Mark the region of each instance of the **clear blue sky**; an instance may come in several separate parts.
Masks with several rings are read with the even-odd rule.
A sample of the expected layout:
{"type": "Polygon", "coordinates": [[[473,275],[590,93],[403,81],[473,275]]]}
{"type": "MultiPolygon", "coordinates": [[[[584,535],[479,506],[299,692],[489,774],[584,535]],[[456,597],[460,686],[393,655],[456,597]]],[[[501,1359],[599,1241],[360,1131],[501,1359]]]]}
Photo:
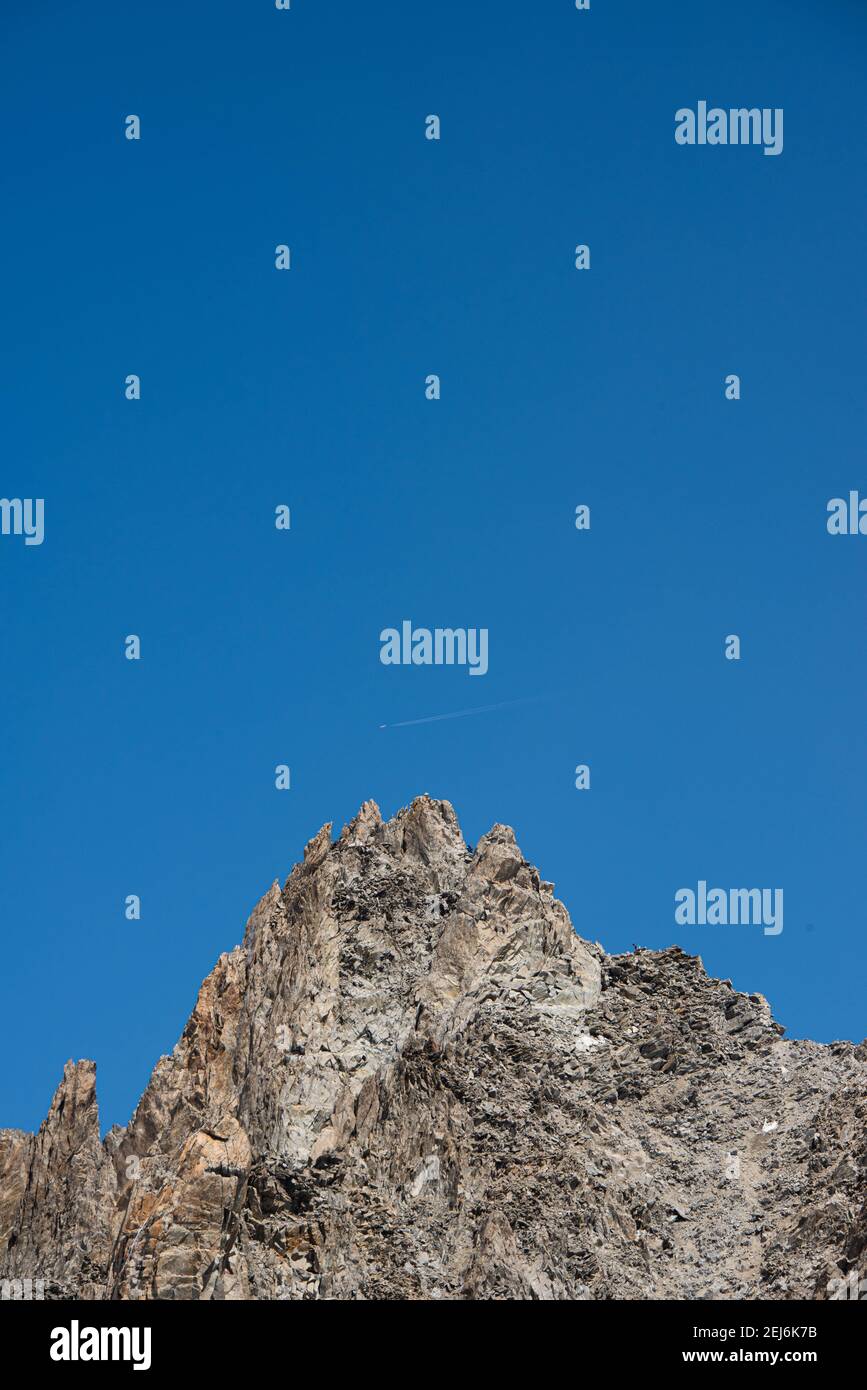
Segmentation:
{"type": "Polygon", "coordinates": [[[863,1038],[865,1001],[865,537],[828,537],[826,501],[867,485],[864,327],[867,10],[854,0],[734,0],[724,6],[596,0],[582,13],[567,0],[297,1],[283,14],[268,2],[4,5],[3,454],[0,493],[46,499],[44,545],[0,536],[2,630],[0,1125],[37,1126],[68,1057],[96,1058],[103,1124],[126,1121],[159,1054],[171,1050],[215,957],[239,941],[250,908],[326,819],[340,826],[370,797],[389,815],[421,791],[452,800],[470,843],[497,821],[513,824],[524,852],[556,886],[579,932],[613,950],[680,943],[741,989],[766,993],[792,1036],[863,1038]],[[698,101],[785,109],[785,152],[676,146],[673,113],[698,101]],[[713,885],[785,889],[785,929],[774,939],[753,927],[676,927],[673,893],[704,878],[713,885]],[[381,665],[379,630],[408,618],[423,626],[488,627],[490,672],[381,665]],[[466,718],[383,731],[379,725],[525,697],[543,698],[466,718]],[[741,663],[723,659],[726,634],[742,636],[741,663]],[[292,766],[292,791],[274,790],[275,764],[292,766]],[[142,636],[142,662],[124,660],[126,634],[142,636]],[[592,505],[590,533],[573,529],[576,504],[592,505]],[[591,272],[573,269],[576,243],[591,245],[591,272]],[[274,246],[291,245],[292,271],[274,270],[274,246]],[[124,400],[126,374],[141,374],[142,401],[124,400]],[[426,374],[442,375],[442,400],[424,400],[426,374]],[[741,374],[742,400],[723,399],[728,372],[741,374]],[[290,534],[272,524],[277,503],[292,507],[290,534]],[[577,763],[591,764],[591,791],[574,790],[577,763]],[[141,895],[142,921],[125,921],[124,898],[141,895]],[[123,138],[128,113],[142,117],[141,142],[123,138]],[[442,117],[440,143],[423,138],[428,113],[442,117]]]}

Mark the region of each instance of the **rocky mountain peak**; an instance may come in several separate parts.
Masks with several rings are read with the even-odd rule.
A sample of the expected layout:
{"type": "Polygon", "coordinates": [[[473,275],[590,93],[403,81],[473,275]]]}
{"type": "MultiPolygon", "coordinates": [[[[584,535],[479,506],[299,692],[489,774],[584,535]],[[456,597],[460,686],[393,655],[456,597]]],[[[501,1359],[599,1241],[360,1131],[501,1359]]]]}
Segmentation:
{"type": "Polygon", "coordinates": [[[241,945],[219,958],[172,1053],[160,1059],[130,1122],[100,1143],[93,1062],[69,1063],[38,1135],[0,1130],[0,1276],[43,1278],[51,1295],[91,1298],[469,1298],[818,1297],[861,1256],[865,1239],[865,1047],[785,1041],[763,996],[739,994],[678,947],[613,956],[577,935],[553,889],[523,857],[511,828],[497,824],[470,850],[450,804],[423,795],[388,821],[367,801],[335,840],[329,823],[312,839],[282,888],[276,881],[253,910],[241,945]]]}

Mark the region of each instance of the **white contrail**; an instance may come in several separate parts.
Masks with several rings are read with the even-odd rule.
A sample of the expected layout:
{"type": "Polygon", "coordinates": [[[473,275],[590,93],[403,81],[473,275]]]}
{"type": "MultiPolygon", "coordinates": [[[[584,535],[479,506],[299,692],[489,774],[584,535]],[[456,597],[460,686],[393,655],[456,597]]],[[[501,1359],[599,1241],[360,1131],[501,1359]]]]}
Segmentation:
{"type": "Polygon", "coordinates": [[[533,702],[546,697],[528,697],[520,699],[509,700],[487,705],[416,719],[401,721],[390,724],[379,724],[380,729],[405,727],[465,717],[479,713],[488,712],[508,707],[513,707],[533,702]]]}

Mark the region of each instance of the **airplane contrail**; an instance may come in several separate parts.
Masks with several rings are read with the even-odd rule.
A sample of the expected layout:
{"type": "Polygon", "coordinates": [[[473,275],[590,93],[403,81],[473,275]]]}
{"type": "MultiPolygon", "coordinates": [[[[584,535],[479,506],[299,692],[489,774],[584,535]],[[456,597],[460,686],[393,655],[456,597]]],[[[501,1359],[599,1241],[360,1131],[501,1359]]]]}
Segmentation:
{"type": "Polygon", "coordinates": [[[479,713],[488,712],[508,707],[520,706],[546,698],[542,696],[536,696],[498,702],[493,704],[465,709],[421,718],[379,725],[380,729],[405,727],[465,717],[479,713]]]}

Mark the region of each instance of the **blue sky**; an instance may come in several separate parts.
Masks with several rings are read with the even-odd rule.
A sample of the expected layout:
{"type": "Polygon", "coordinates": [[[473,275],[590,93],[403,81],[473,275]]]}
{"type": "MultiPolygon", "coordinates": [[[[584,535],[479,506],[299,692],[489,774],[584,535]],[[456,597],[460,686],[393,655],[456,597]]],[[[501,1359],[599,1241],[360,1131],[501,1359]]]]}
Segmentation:
{"type": "Polygon", "coordinates": [[[0,536],[3,629],[0,1052],[0,1125],[38,1126],[67,1057],[95,1057],[103,1123],[126,1122],[158,1056],[174,1046],[203,979],[275,876],[283,879],[321,823],[341,825],[370,797],[389,815],[422,791],[453,801],[469,842],[504,821],[568,907],[578,932],[614,950],[679,943],[740,989],[765,992],[792,1036],[864,1037],[865,538],[827,536],[827,499],[867,487],[863,334],[867,11],[853,0],[647,4],[440,0],[437,5],[296,0],[288,14],[260,2],[123,6],[102,0],[82,10],[57,3],[6,5],[5,162],[2,496],[45,498],[45,544],[0,536]],[[785,109],[785,151],[676,146],[674,112],[699,102],[785,109]],[[490,671],[382,666],[378,633],[408,618],[419,626],[487,627],[490,671]],[[713,885],[785,889],[785,928],[675,926],[674,892],[703,878],[713,885]],[[519,699],[488,714],[397,729],[379,725],[519,699]],[[142,636],[142,661],[124,660],[126,634],[142,636]],[[741,635],[742,661],[723,659],[726,634],[741,635]],[[274,270],[276,244],[291,245],[292,271],[274,270]],[[591,271],[574,270],[575,244],[591,245],[591,271]],[[591,765],[591,791],[575,791],[575,764],[591,765]],[[292,790],[274,789],[276,764],[292,766],[292,790]],[[591,531],[574,530],[576,504],[591,505],[591,531]],[[291,532],[273,528],[278,503],[292,507],[291,532]],[[142,400],[123,398],[129,372],[142,376],[142,400]],[[142,117],[141,141],[123,138],[128,113],[142,117]],[[441,141],[423,138],[428,113],[442,117],[441,141]],[[723,399],[729,372],[741,375],[742,399],[723,399]],[[124,899],[141,896],[141,922],[125,920],[124,899]],[[441,375],[442,399],[425,400],[427,374],[441,375]]]}

